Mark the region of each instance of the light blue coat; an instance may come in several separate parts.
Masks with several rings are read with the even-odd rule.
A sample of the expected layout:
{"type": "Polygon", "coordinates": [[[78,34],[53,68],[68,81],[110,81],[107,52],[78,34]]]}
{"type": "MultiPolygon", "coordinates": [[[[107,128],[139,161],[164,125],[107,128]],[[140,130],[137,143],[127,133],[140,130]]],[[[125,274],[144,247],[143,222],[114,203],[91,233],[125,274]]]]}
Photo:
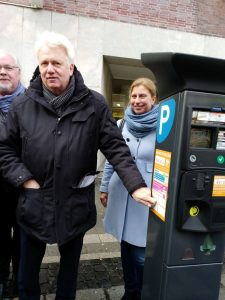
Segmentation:
{"type": "MultiPolygon", "coordinates": [[[[119,241],[123,240],[131,244],[142,247],[146,247],[148,217],[149,215],[149,208],[137,202],[130,196],[117,174],[109,163],[106,161],[101,183],[100,190],[102,192],[108,192],[108,201],[104,221],[104,226],[105,232],[111,234],[119,241]]],[[[124,138],[131,151],[132,156],[148,187],[151,187],[152,172],[155,143],[155,130],[142,138],[136,138],[127,130],[126,121],[125,123],[122,132],[124,138]]]]}

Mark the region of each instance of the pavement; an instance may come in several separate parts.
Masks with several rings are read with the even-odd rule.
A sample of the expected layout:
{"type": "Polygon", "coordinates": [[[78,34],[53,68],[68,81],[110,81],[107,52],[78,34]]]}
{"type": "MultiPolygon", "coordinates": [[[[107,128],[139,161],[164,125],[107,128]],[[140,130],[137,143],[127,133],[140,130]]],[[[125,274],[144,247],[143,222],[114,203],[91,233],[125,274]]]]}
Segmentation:
{"type": "MultiPolygon", "coordinates": [[[[118,242],[110,235],[104,233],[102,222],[104,215],[104,207],[100,204],[98,191],[99,185],[99,180],[96,181],[96,201],[98,217],[96,226],[94,228],[87,232],[84,238],[84,243],[81,256],[77,288],[77,295],[76,300],[120,300],[124,292],[122,273],[122,268],[120,258],[120,247],[118,242]]],[[[56,276],[58,268],[59,256],[57,245],[47,245],[46,252],[42,263],[40,275],[41,296],[41,300],[51,300],[55,299],[56,280],[56,276]]],[[[220,295],[218,300],[225,300],[225,266],[222,273],[221,282],[220,295]]],[[[8,297],[7,299],[17,299],[19,298],[8,297]]]]}

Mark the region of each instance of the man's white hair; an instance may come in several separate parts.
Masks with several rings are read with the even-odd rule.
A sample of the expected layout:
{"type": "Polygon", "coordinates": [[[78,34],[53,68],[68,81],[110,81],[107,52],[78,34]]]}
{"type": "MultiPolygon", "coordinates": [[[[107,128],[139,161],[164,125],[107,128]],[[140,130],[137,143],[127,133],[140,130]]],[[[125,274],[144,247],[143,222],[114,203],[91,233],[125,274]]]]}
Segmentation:
{"type": "Polygon", "coordinates": [[[5,55],[10,56],[14,59],[15,63],[16,66],[20,68],[18,69],[21,69],[20,63],[18,58],[16,56],[5,49],[0,49],[0,57],[7,56],[5,55]]]}
{"type": "Polygon", "coordinates": [[[50,47],[59,46],[63,47],[66,51],[67,55],[68,55],[69,63],[74,64],[74,49],[70,41],[64,35],[54,32],[44,31],[37,40],[35,44],[35,49],[37,56],[40,49],[45,46],[50,47]]]}

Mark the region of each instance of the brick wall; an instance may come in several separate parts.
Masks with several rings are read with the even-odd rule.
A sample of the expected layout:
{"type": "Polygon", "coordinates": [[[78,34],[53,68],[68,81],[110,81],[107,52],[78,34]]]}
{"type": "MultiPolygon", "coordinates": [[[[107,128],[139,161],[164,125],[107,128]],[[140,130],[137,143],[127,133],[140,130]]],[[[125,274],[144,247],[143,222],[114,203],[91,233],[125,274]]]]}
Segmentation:
{"type": "MultiPolygon", "coordinates": [[[[225,0],[43,0],[43,9],[61,13],[91,17],[144,25],[177,30],[215,36],[221,37],[225,37],[225,0]]],[[[3,3],[16,3],[24,5],[24,3],[30,4],[33,0],[19,0],[7,1],[7,0],[3,3]]]]}

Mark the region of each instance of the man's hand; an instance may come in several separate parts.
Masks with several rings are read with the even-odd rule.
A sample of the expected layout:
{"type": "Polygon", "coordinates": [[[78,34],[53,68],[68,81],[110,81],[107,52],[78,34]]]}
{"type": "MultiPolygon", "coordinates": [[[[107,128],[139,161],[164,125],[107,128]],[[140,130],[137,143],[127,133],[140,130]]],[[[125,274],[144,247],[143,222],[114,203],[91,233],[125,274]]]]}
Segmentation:
{"type": "Polygon", "coordinates": [[[152,197],[151,196],[151,191],[150,189],[146,187],[143,187],[136,190],[132,193],[132,196],[136,201],[141,203],[149,207],[154,207],[156,203],[156,200],[152,197]]]}
{"type": "Polygon", "coordinates": [[[107,205],[108,197],[108,193],[104,192],[100,192],[100,200],[103,206],[106,207],[107,205]]]}
{"type": "Polygon", "coordinates": [[[39,183],[35,180],[33,179],[32,179],[25,181],[23,184],[23,188],[35,189],[39,189],[40,187],[39,183]]]}

